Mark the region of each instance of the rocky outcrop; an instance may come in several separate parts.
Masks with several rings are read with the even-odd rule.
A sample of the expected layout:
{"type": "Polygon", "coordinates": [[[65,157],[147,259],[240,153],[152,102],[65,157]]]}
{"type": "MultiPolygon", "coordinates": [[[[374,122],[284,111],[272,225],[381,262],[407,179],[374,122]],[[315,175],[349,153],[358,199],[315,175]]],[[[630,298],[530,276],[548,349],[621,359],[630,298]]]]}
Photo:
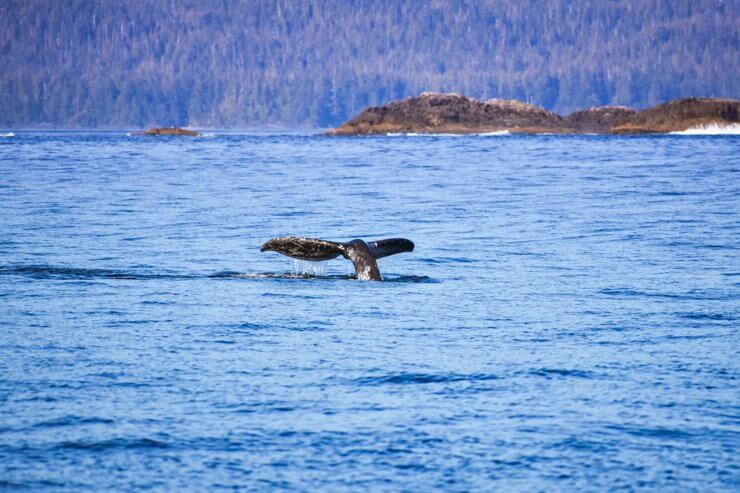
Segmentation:
{"type": "Polygon", "coordinates": [[[623,123],[637,113],[636,110],[622,106],[603,106],[599,107],[594,107],[572,113],[565,118],[565,122],[569,130],[576,133],[604,133],[608,131],[612,128],[623,123]]]}
{"type": "Polygon", "coordinates": [[[200,136],[200,133],[195,131],[176,127],[164,127],[162,128],[153,128],[143,132],[143,135],[152,136],[200,136]]]}
{"type": "Polygon", "coordinates": [[[671,101],[637,113],[625,121],[610,129],[610,133],[662,133],[676,131],[683,131],[688,129],[713,125],[725,126],[724,125],[738,124],[740,112],[740,101],[731,99],[703,98],[685,98],[671,101]]]}
{"type": "Polygon", "coordinates": [[[423,93],[419,96],[392,102],[383,106],[367,108],[356,117],[337,128],[329,131],[327,135],[370,135],[392,133],[485,133],[505,130],[514,133],[663,133],[710,125],[724,125],[737,123],[740,110],[740,101],[731,99],[691,98],[672,101],[647,110],[639,111],[620,106],[603,106],[575,112],[565,118],[537,106],[514,100],[490,99],[484,102],[454,94],[423,93]]]}
{"type": "Polygon", "coordinates": [[[518,132],[550,132],[564,130],[564,122],[560,116],[536,106],[513,100],[493,99],[483,102],[456,94],[423,93],[419,96],[393,102],[383,106],[368,108],[355,118],[328,133],[331,135],[365,135],[401,132],[406,133],[475,133],[506,130],[518,132]]]}

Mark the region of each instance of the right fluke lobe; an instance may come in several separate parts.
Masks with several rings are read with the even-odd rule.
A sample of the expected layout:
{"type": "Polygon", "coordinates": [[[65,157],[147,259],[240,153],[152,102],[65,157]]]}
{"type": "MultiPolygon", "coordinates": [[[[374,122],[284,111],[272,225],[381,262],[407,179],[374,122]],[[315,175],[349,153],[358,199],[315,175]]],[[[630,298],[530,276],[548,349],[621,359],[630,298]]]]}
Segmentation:
{"type": "Polygon", "coordinates": [[[413,251],[414,247],[414,243],[408,239],[400,238],[391,238],[370,242],[367,244],[376,259],[400,253],[413,251]]]}

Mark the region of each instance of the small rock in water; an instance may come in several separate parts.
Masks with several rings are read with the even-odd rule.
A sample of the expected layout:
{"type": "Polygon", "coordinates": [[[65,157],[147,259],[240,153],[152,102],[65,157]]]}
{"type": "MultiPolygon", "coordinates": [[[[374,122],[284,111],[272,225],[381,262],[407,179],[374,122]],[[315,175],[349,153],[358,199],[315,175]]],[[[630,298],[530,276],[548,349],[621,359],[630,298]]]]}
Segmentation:
{"type": "Polygon", "coordinates": [[[161,128],[153,128],[146,131],[142,134],[149,136],[200,136],[200,133],[192,130],[175,127],[163,127],[161,128]]]}

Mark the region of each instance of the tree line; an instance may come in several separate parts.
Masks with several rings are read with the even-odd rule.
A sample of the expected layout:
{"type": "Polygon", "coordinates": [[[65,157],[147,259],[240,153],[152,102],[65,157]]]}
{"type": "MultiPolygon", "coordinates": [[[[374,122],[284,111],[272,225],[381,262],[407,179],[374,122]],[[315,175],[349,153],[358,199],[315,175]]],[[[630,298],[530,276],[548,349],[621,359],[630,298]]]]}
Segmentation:
{"type": "Polygon", "coordinates": [[[480,99],[499,97],[531,102],[563,114],[593,105],[616,104],[640,108],[683,96],[739,96],[740,84],[738,73],[740,2],[717,0],[621,0],[574,2],[570,0],[426,0],[148,0],[126,1],[86,0],[1,0],[0,9],[0,126],[113,127],[141,127],[151,125],[188,125],[208,127],[325,127],[337,125],[366,107],[427,91],[456,92],[480,99]]]}

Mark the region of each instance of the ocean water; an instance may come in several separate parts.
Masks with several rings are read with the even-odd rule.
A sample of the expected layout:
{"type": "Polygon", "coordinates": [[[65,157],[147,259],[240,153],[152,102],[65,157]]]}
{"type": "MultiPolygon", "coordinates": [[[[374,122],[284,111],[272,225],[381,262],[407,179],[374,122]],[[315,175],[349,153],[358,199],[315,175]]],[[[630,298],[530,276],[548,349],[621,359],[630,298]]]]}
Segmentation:
{"type": "Polygon", "coordinates": [[[0,142],[0,489],[91,491],[131,490],[366,491],[597,491],[601,490],[736,491],[740,488],[740,371],[738,319],[740,315],[740,136],[601,137],[597,136],[414,136],[331,138],[299,133],[213,134],[203,138],[141,138],[119,133],[14,133],[0,142]],[[416,251],[379,260],[386,283],[352,280],[352,263],[339,259],[320,264],[298,263],[273,252],[259,253],[260,243],[279,235],[301,235],[336,240],[406,237],[416,242],[416,251]]]}

